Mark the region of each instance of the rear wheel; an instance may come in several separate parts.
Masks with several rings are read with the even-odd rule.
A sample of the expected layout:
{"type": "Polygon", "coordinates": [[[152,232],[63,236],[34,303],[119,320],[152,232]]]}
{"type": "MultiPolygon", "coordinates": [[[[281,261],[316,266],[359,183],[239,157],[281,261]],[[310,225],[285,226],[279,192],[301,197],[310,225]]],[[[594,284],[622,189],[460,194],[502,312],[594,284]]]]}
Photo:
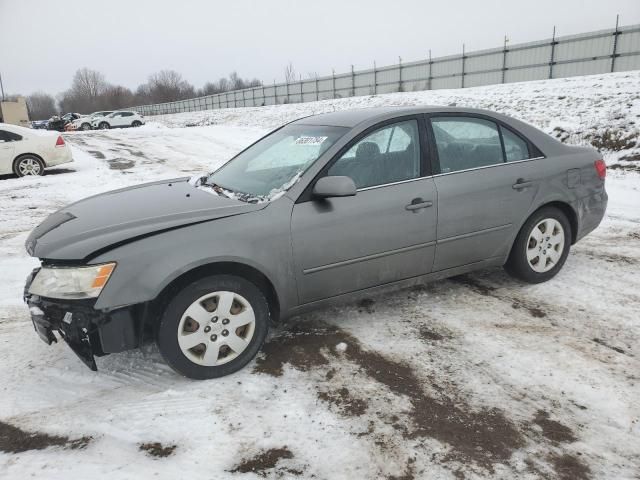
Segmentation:
{"type": "Polygon", "coordinates": [[[556,275],[564,265],[570,249],[571,237],[571,226],[565,214],[556,208],[550,207],[545,207],[534,213],[522,227],[515,241],[505,268],[509,274],[521,280],[531,283],[539,283],[548,280],[556,275]]]}
{"type": "Polygon", "coordinates": [[[109,129],[110,127],[109,123],[105,122],[101,122],[99,125],[99,129],[109,129]]]}
{"type": "Polygon", "coordinates": [[[20,177],[27,176],[36,176],[43,175],[45,166],[43,162],[38,157],[31,155],[23,155],[15,160],[13,169],[15,174],[20,177]]]}
{"type": "Polygon", "coordinates": [[[157,328],[156,341],[163,358],[177,372],[187,377],[195,379],[210,379],[230,374],[244,367],[257,353],[267,335],[270,316],[268,303],[264,295],[257,286],[243,278],[231,275],[216,275],[201,279],[189,285],[179,292],[169,303],[157,328]]]}

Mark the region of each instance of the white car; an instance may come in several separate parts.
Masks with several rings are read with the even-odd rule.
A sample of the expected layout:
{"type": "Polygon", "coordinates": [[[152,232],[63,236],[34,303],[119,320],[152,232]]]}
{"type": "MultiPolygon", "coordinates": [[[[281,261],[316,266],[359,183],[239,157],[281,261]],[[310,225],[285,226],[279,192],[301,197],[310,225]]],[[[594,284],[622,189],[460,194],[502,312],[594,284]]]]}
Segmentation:
{"type": "Polygon", "coordinates": [[[92,128],[103,129],[131,127],[138,127],[144,124],[144,119],[141,115],[134,111],[116,111],[104,117],[103,117],[92,120],[92,128]]]}
{"type": "Polygon", "coordinates": [[[84,131],[92,129],[92,123],[93,121],[111,114],[114,111],[99,111],[91,114],[83,116],[73,121],[74,130],[82,130],[84,131]]]}
{"type": "Polygon", "coordinates": [[[0,123],[0,174],[9,174],[13,173],[20,177],[30,175],[42,175],[45,168],[66,163],[73,161],[71,151],[61,135],[48,131],[36,130],[8,124],[0,123]]]}

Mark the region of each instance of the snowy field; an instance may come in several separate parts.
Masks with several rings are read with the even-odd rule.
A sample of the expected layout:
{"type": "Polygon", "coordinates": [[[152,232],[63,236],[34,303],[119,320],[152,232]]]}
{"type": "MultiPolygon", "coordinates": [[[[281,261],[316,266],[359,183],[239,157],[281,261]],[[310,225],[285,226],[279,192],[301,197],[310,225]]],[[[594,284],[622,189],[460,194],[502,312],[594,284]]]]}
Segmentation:
{"type": "Polygon", "coordinates": [[[640,72],[443,91],[414,92],[273,107],[201,112],[153,118],[142,128],[67,134],[76,161],[36,178],[0,178],[0,478],[92,479],[189,478],[234,479],[285,478],[346,479],[470,479],[491,477],[509,479],[626,479],[640,476],[640,145],[640,72]],[[92,194],[150,180],[190,175],[214,168],[273,127],[301,116],[337,109],[388,104],[451,104],[488,108],[521,118],[571,143],[603,142],[607,149],[609,209],[600,228],[574,247],[562,272],[550,282],[534,286],[517,283],[497,268],[302,316],[273,331],[259,358],[239,373],[218,380],[195,382],[182,379],[165,366],[154,347],[97,359],[99,372],[90,372],[63,343],[48,348],[34,332],[21,296],[25,276],[38,263],[25,255],[23,244],[29,231],[51,213],[65,204],[92,194]]]}

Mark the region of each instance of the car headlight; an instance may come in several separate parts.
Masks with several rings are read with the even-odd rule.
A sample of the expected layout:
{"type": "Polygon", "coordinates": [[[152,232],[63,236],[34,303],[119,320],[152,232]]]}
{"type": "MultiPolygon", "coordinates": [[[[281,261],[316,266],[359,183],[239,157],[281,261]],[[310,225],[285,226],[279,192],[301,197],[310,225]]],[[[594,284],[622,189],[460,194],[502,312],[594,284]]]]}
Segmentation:
{"type": "Polygon", "coordinates": [[[43,267],[39,270],[29,288],[29,293],[44,297],[64,299],[77,299],[94,298],[98,296],[110,277],[117,263],[108,263],[81,267],[43,267]]]}

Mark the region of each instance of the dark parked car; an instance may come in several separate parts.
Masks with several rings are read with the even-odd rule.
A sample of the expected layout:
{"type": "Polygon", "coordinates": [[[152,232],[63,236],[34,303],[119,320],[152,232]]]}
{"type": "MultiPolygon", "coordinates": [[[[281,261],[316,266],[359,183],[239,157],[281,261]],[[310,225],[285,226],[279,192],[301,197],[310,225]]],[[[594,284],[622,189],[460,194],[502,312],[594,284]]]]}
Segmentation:
{"type": "Polygon", "coordinates": [[[75,120],[80,119],[81,115],[77,113],[68,113],[61,116],[54,116],[48,120],[47,127],[48,130],[53,130],[61,132],[65,132],[65,126],[75,120]]]}
{"type": "Polygon", "coordinates": [[[403,286],[502,265],[517,279],[534,283],[549,280],[561,270],[572,245],[598,226],[606,209],[605,165],[596,149],[564,145],[528,124],[490,111],[433,107],[399,108],[392,107],[338,112],[304,118],[283,126],[247,148],[215,172],[197,179],[178,178],[109,192],[77,202],[51,215],[29,235],[26,244],[28,254],[39,257],[43,265],[27,279],[25,294],[36,330],[46,343],[55,341],[55,330],[91,368],[96,369],[94,356],[134,348],[153,335],[165,360],[181,374],[198,379],[217,377],[240,369],[255,356],[264,341],[270,323],[325,304],[393,286],[403,286]]]}
{"type": "Polygon", "coordinates": [[[33,121],[32,120],[31,125],[33,129],[47,129],[49,121],[47,120],[42,120],[38,121],[33,121]]]}

